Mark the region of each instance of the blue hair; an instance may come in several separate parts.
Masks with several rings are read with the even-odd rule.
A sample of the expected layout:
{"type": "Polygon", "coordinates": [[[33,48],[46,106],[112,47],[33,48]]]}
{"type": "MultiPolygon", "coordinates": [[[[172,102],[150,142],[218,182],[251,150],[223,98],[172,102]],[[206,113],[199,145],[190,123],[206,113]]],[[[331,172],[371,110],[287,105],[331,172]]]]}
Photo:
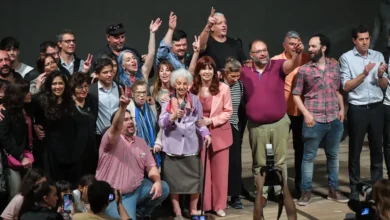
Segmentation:
{"type": "Polygon", "coordinates": [[[137,59],[138,69],[135,75],[135,80],[142,79],[143,79],[143,75],[141,71],[141,63],[139,58],[132,50],[126,49],[127,50],[123,50],[119,55],[117,59],[118,67],[118,77],[119,83],[124,85],[128,87],[131,87],[132,83],[126,72],[126,71],[122,66],[123,61],[123,57],[125,53],[129,53],[133,54],[136,58],[137,59]]]}

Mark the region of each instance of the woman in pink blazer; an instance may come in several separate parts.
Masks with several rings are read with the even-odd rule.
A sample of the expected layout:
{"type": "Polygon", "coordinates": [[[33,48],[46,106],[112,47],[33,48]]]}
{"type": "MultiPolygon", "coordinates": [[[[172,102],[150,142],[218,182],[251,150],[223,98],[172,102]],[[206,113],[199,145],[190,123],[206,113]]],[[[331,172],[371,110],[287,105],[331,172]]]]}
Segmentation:
{"type": "Polygon", "coordinates": [[[197,122],[199,126],[207,126],[211,133],[212,141],[212,145],[206,149],[202,149],[202,160],[207,160],[205,194],[205,200],[203,206],[205,211],[211,210],[216,212],[218,216],[226,216],[224,209],[226,209],[227,193],[228,188],[229,146],[232,145],[232,132],[229,120],[232,114],[232,104],[229,86],[219,81],[215,63],[212,58],[208,56],[204,56],[197,62],[194,73],[194,82],[191,89],[194,94],[198,96],[203,108],[203,118],[197,122]],[[208,157],[205,159],[205,150],[208,150],[208,157]]]}

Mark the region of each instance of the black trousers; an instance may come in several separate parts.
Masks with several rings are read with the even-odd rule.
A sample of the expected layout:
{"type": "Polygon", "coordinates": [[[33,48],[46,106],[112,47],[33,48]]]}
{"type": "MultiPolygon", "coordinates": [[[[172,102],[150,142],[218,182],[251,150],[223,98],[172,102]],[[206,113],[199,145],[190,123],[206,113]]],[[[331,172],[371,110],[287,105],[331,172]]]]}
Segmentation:
{"type": "Polygon", "coordinates": [[[390,106],[388,105],[384,105],[384,123],[383,142],[383,150],[385,162],[386,165],[388,178],[390,179],[390,106]]]}
{"type": "Polygon", "coordinates": [[[301,170],[301,166],[303,157],[304,145],[302,139],[302,127],[304,119],[303,115],[295,116],[289,116],[291,122],[290,126],[290,130],[292,130],[293,138],[294,157],[295,183],[295,188],[299,193],[301,189],[301,175],[302,177],[301,170]]]}
{"type": "Polygon", "coordinates": [[[370,105],[360,106],[350,104],[347,115],[348,119],[349,143],[349,157],[348,164],[351,192],[352,193],[356,193],[356,187],[360,180],[360,156],[366,132],[368,133],[368,137],[370,152],[370,163],[371,180],[372,184],[383,178],[383,170],[382,165],[383,161],[382,142],[384,123],[384,107],[382,103],[378,102],[370,105]]]}
{"type": "Polygon", "coordinates": [[[228,184],[228,196],[238,196],[241,194],[242,184],[242,153],[241,134],[231,123],[232,131],[233,142],[229,149],[229,163],[228,184]]]}

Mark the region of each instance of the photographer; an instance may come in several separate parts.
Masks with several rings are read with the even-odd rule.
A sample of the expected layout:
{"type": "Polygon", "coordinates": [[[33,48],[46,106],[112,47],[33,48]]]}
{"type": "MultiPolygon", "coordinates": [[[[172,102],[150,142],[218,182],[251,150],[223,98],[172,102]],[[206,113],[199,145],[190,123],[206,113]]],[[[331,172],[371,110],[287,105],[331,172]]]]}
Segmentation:
{"type": "Polygon", "coordinates": [[[130,218],[123,206],[122,201],[122,193],[118,190],[114,190],[107,182],[103,181],[96,181],[90,185],[88,189],[88,200],[90,204],[90,208],[89,212],[85,213],[78,213],[73,216],[73,220],[102,219],[110,220],[117,219],[109,217],[105,213],[106,209],[111,201],[110,200],[110,194],[115,193],[115,200],[117,204],[119,214],[122,220],[129,220],[130,218]]]}
{"type": "MultiPolygon", "coordinates": [[[[296,220],[297,218],[296,208],[292,197],[289,191],[288,185],[285,178],[281,175],[283,175],[281,170],[277,168],[275,173],[278,175],[279,180],[282,184],[282,190],[284,195],[283,198],[283,204],[284,204],[288,220],[296,220]]],[[[266,181],[266,172],[259,172],[259,176],[258,174],[256,180],[257,189],[257,193],[255,202],[254,215],[253,219],[256,220],[262,220],[263,218],[263,206],[266,204],[262,204],[262,190],[264,185],[266,181]]]]}
{"type": "Polygon", "coordinates": [[[369,196],[370,186],[363,189],[361,193],[364,194],[364,201],[354,200],[350,200],[348,203],[349,208],[356,213],[355,216],[357,220],[373,219],[386,220],[390,219],[390,180],[384,179],[376,182],[372,190],[372,194],[369,196]],[[373,199],[366,199],[368,197],[373,199]]]}

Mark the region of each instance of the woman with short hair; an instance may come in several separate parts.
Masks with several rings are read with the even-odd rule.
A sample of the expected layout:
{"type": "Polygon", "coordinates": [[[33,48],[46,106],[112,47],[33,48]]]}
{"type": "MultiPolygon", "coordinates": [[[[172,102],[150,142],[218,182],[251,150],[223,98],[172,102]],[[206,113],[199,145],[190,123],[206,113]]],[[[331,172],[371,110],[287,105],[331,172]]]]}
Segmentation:
{"type": "Polygon", "coordinates": [[[162,130],[162,150],[165,154],[163,159],[162,174],[164,180],[168,183],[171,194],[171,199],[177,219],[183,219],[179,203],[179,194],[191,194],[190,209],[191,215],[200,215],[197,209],[197,205],[202,186],[202,166],[200,153],[203,147],[208,147],[211,143],[211,138],[210,133],[206,126],[200,126],[196,125],[196,121],[202,119],[203,113],[202,106],[198,98],[194,95],[188,92],[188,88],[192,83],[193,79],[191,73],[184,69],[179,69],[171,73],[170,83],[173,88],[170,101],[162,103],[161,114],[159,120],[159,124],[162,130]]]}

